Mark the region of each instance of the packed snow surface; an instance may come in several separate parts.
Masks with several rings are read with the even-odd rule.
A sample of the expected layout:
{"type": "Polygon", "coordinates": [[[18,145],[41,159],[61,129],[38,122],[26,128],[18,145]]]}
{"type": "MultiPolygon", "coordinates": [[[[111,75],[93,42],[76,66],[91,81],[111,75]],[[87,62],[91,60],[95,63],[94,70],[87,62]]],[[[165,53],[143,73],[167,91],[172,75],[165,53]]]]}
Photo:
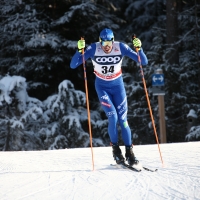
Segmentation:
{"type": "MultiPolygon", "coordinates": [[[[136,200],[200,200],[200,142],[190,142],[185,143],[161,144],[160,147],[164,164],[162,164],[157,145],[148,145],[134,146],[134,151],[137,157],[144,166],[153,169],[158,168],[158,172],[147,172],[149,171],[136,172],[126,169],[122,169],[109,165],[113,162],[111,147],[97,147],[93,148],[94,158],[94,171],[92,165],[91,148],[81,148],[60,150],[38,151],[4,152],[0,152],[0,200],[82,200],[113,200],[117,199],[122,200],[127,200],[131,199],[136,200]]],[[[124,154],[124,147],[121,148],[124,154]]]]}

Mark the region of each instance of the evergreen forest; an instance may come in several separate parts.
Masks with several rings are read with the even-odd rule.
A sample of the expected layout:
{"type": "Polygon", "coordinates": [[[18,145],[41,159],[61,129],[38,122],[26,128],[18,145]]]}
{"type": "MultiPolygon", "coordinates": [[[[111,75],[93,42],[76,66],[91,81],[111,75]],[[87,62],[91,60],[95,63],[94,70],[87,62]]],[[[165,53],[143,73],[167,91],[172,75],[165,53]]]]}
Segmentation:
{"type": "MultiPolygon", "coordinates": [[[[88,120],[83,69],[83,65],[75,69],[70,69],[70,62],[72,57],[77,50],[77,42],[81,37],[85,38],[86,46],[98,41],[100,31],[105,28],[113,29],[116,41],[124,42],[133,49],[132,38],[134,33],[142,42],[142,47],[148,59],[148,65],[142,66],[152,110],[159,139],[160,139],[158,96],[153,94],[152,85],[152,75],[161,69],[165,79],[165,85],[161,88],[165,91],[164,100],[167,143],[191,141],[200,141],[200,0],[0,0],[0,126],[0,151],[45,150],[84,147],[90,146],[90,137],[88,127],[88,120]]],[[[144,89],[140,68],[133,60],[124,57],[122,68],[128,103],[128,120],[132,133],[133,143],[139,145],[156,143],[154,132],[144,89]]],[[[98,100],[94,85],[95,77],[91,60],[86,60],[87,81],[93,142],[93,146],[109,146],[110,142],[107,130],[108,123],[107,118],[98,100]]],[[[121,137],[119,145],[124,145],[121,137]]]]}

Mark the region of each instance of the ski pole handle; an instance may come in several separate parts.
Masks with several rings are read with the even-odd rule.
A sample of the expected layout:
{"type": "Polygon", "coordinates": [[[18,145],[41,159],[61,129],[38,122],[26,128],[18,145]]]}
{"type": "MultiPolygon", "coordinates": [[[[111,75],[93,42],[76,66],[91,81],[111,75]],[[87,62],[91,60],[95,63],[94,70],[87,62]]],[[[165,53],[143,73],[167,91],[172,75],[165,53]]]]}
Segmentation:
{"type": "MultiPolygon", "coordinates": [[[[136,34],[133,34],[132,37],[132,41],[136,38],[136,34]]],[[[138,53],[139,49],[140,48],[134,47],[136,52],[138,53]]]]}
{"type": "MultiPolygon", "coordinates": [[[[84,54],[84,49],[83,47],[81,53],[84,54]]],[[[84,40],[84,36],[81,36],[81,40],[84,40]]],[[[84,58],[83,57],[83,59],[84,59],[84,58]]]]}
{"type": "Polygon", "coordinates": [[[132,39],[135,39],[136,38],[136,34],[133,34],[132,37],[132,39]]]}

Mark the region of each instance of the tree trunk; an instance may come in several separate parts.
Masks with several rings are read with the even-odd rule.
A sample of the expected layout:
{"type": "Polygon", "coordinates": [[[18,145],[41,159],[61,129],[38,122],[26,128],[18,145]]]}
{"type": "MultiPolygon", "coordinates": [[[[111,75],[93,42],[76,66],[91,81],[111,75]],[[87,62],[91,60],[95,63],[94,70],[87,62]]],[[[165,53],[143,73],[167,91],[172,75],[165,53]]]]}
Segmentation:
{"type": "Polygon", "coordinates": [[[8,123],[7,126],[7,132],[5,144],[4,151],[9,151],[9,147],[10,135],[10,123],[8,123]]]}
{"type": "Polygon", "coordinates": [[[168,51],[169,52],[167,56],[168,62],[171,64],[179,64],[179,53],[178,44],[175,43],[178,41],[179,30],[178,27],[178,11],[180,7],[178,6],[182,3],[181,2],[180,0],[167,0],[166,4],[166,8],[167,14],[166,12],[167,17],[166,28],[166,39],[168,51]]]}
{"type": "MultiPolygon", "coordinates": [[[[195,11],[194,15],[195,13],[195,41],[199,41],[198,35],[199,31],[198,24],[198,16],[197,12],[198,14],[198,9],[199,5],[197,4],[197,0],[195,0],[195,8],[194,13],[195,11]]],[[[199,70],[200,65],[199,50],[199,42],[195,42],[196,50],[196,55],[198,66],[198,75],[199,79],[198,77],[199,83],[198,83],[199,85],[199,89],[200,87],[200,68],[199,70]]]]}

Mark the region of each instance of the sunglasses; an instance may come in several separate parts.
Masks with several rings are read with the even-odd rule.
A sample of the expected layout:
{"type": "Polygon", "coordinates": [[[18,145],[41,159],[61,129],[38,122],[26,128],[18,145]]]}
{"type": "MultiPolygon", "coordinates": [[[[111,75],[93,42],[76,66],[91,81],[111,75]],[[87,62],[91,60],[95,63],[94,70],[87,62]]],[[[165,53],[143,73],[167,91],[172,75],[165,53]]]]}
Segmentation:
{"type": "Polygon", "coordinates": [[[113,41],[101,41],[101,45],[104,46],[112,46],[113,45],[113,41]]]}

